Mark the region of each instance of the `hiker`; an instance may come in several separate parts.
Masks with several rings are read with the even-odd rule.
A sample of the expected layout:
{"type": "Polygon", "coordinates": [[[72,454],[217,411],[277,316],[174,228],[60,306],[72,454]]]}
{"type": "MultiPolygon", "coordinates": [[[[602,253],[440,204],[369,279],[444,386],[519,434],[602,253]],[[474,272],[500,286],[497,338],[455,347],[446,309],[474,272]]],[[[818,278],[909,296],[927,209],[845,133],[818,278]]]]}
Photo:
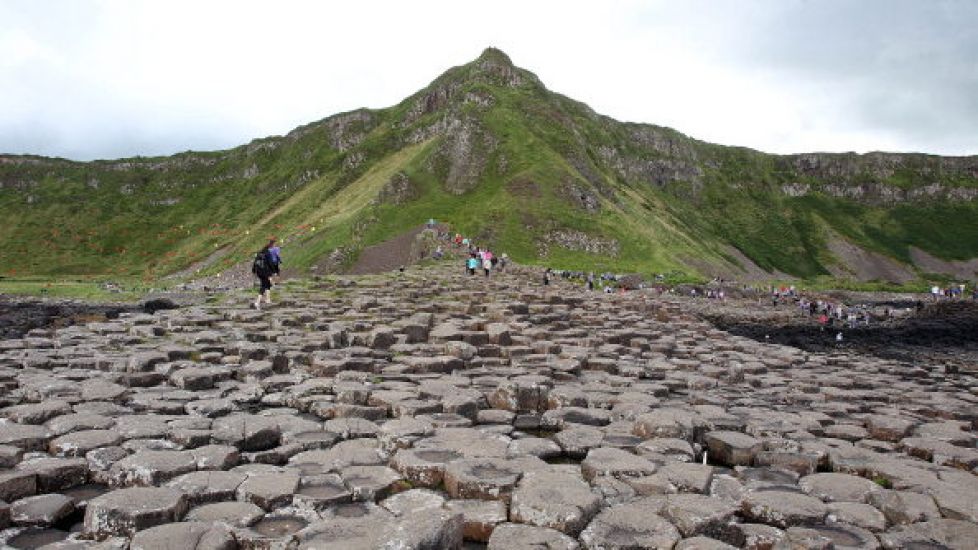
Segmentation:
{"type": "Polygon", "coordinates": [[[258,295],[253,305],[256,310],[260,310],[263,297],[266,304],[271,304],[270,293],[272,285],[270,278],[277,270],[271,250],[275,243],[275,239],[271,239],[262,249],[257,252],[253,262],[252,269],[253,274],[259,279],[260,286],[258,295]]]}
{"type": "Polygon", "coordinates": [[[472,253],[467,261],[467,267],[468,275],[474,275],[477,268],[479,264],[476,254],[472,253]]]}
{"type": "Polygon", "coordinates": [[[500,271],[504,271],[509,259],[508,255],[504,252],[500,257],[499,262],[499,267],[500,271]]]}
{"type": "Polygon", "coordinates": [[[482,266],[484,270],[485,277],[489,278],[490,271],[492,268],[492,264],[491,260],[489,256],[490,253],[486,252],[487,253],[483,255],[482,266]]]}
{"type": "Polygon", "coordinates": [[[586,287],[587,291],[593,291],[594,287],[594,275],[592,271],[588,276],[586,282],[586,287]]]}
{"type": "Polygon", "coordinates": [[[441,260],[444,255],[444,253],[441,245],[439,245],[436,249],[433,254],[433,258],[436,260],[441,260]]]}
{"type": "Polygon", "coordinates": [[[545,286],[549,286],[550,282],[551,269],[547,268],[544,272],[543,277],[543,283],[545,286]]]}

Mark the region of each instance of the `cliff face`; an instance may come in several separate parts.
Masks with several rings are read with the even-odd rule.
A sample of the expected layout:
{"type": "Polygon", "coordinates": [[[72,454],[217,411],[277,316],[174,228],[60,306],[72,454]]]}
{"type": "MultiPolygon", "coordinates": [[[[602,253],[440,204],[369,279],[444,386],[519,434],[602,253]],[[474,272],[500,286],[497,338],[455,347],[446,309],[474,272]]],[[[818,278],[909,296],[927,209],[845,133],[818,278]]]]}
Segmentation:
{"type": "Polygon", "coordinates": [[[839,250],[854,248],[896,263],[917,277],[931,269],[915,265],[915,249],[943,262],[965,262],[977,256],[978,158],[887,153],[770,155],[749,149],[708,144],[660,126],[616,122],[573,100],[547,90],[535,75],[512,64],[504,53],[490,49],[472,63],[450,69],[429,86],[389,109],[345,112],[298,128],[284,136],[263,138],[230,150],[81,163],[33,156],[0,156],[0,211],[9,222],[0,228],[0,237],[12,245],[0,251],[8,275],[88,273],[155,278],[229,250],[208,269],[221,270],[247,257],[260,240],[272,233],[291,241],[295,268],[321,267],[324,258],[352,258],[360,248],[402,234],[428,218],[442,219],[525,262],[620,271],[685,271],[702,275],[777,272],[804,277],[842,273],[839,250]]]}

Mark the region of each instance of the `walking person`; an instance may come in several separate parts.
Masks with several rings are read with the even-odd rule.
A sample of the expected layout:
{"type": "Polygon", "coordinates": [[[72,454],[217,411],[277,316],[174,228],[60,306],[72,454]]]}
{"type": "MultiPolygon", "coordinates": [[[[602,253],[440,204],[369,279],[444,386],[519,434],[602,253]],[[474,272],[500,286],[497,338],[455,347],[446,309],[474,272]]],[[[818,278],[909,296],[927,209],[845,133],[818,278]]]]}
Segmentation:
{"type": "Polygon", "coordinates": [[[475,253],[471,253],[467,261],[467,271],[470,276],[475,274],[475,272],[479,265],[479,261],[475,253]]]}
{"type": "Polygon", "coordinates": [[[270,291],[272,287],[271,276],[277,273],[277,265],[272,254],[271,250],[275,242],[273,238],[262,249],[257,252],[252,265],[252,271],[259,281],[259,293],[253,305],[256,310],[260,310],[263,298],[266,304],[271,304],[270,291]]]}

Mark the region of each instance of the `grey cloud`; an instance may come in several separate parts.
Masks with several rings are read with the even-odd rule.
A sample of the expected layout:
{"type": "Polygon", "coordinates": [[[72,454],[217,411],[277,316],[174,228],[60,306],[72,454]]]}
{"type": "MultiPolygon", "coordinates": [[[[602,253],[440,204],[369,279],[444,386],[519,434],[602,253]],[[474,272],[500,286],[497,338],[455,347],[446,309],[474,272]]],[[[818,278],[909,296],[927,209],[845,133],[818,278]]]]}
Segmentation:
{"type": "Polygon", "coordinates": [[[738,63],[767,67],[788,78],[806,81],[837,94],[840,115],[856,129],[898,136],[901,142],[916,143],[919,148],[978,154],[978,15],[978,3],[961,1],[838,1],[784,2],[776,16],[764,19],[739,52],[738,63]]]}
{"type": "MultiPolygon", "coordinates": [[[[635,49],[690,48],[714,66],[748,75],[765,73],[786,97],[796,94],[806,121],[819,120],[839,135],[856,134],[911,149],[949,154],[978,154],[978,2],[929,0],[701,0],[618,3],[613,26],[635,49]]],[[[177,110],[164,106],[166,97],[125,97],[109,83],[86,78],[85,67],[59,65],[58,61],[41,59],[18,65],[0,63],[0,152],[26,152],[83,159],[165,154],[191,149],[213,149],[233,146],[263,135],[246,117],[268,113],[257,97],[251,113],[224,111],[220,117],[206,111],[216,109],[202,97],[183,98],[169,105],[184,105],[177,110]]],[[[111,4],[64,1],[38,2],[11,0],[0,3],[0,39],[8,32],[25,32],[67,59],[99,64],[98,51],[112,34],[104,31],[128,24],[109,12],[111,4]]],[[[591,25],[590,11],[561,3],[569,27],[558,34],[534,33],[532,43],[540,45],[535,55],[509,51],[517,62],[526,57],[535,59],[528,69],[546,73],[548,60],[560,55],[565,40],[577,40],[591,25]]],[[[316,114],[307,120],[279,120],[264,116],[261,123],[280,132],[331,113],[317,110],[322,105],[301,109],[316,114]]],[[[429,55],[420,49],[407,49],[403,57],[416,67],[411,74],[428,74],[429,55]]],[[[334,101],[352,107],[362,106],[363,97],[351,90],[343,98],[343,80],[326,84],[338,92],[334,101]]],[[[796,135],[805,129],[780,127],[759,111],[757,119],[771,134],[796,135]]],[[[635,57],[635,50],[605,51],[606,44],[594,44],[599,56],[635,57]]],[[[468,14],[445,15],[444,25],[462,25],[468,14]]],[[[738,127],[726,142],[761,148],[758,144],[736,140],[738,127]]],[[[607,86],[622,85],[627,75],[618,81],[609,73],[607,86]]],[[[839,150],[847,146],[826,142],[822,150],[839,150]]],[[[267,98],[268,105],[287,100],[287,96],[267,98]]],[[[674,120],[678,130],[687,132],[682,119],[674,120]]],[[[220,44],[219,25],[215,25],[214,44],[220,44]]],[[[299,55],[296,51],[282,51],[281,56],[299,55]]],[[[590,78],[585,70],[572,78],[590,78]]],[[[356,48],[343,55],[356,56],[356,48]]]]}

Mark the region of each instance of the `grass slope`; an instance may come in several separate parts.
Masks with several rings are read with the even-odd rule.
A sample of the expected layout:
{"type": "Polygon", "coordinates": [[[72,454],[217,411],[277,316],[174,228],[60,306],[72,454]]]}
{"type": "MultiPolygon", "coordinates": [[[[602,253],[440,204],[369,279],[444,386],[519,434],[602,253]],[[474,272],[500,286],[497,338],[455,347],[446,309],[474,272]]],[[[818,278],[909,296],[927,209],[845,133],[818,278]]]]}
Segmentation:
{"type": "Polygon", "coordinates": [[[296,129],[285,136],[261,139],[228,151],[80,163],[57,159],[0,156],[0,240],[0,275],[10,278],[113,279],[150,283],[222,250],[229,251],[207,269],[217,272],[244,260],[271,234],[287,240],[289,265],[305,270],[340,248],[350,254],[436,218],[522,262],[571,268],[641,272],[681,271],[696,276],[688,260],[735,263],[725,251],[732,245],[764,269],[806,278],[825,278],[834,259],[826,248],[828,235],[838,234],[858,245],[907,263],[914,245],[940,258],[954,260],[978,257],[978,204],[966,194],[978,185],[978,159],[913,155],[800,155],[784,157],[700,142],[665,127],[618,122],[595,113],[585,105],[547,90],[532,73],[514,67],[503,53],[490,49],[472,63],[450,69],[426,88],[388,109],[346,112],[296,129]],[[957,192],[885,201],[844,197],[846,190],[857,187],[897,194],[951,188],[957,192]],[[597,252],[560,244],[559,235],[581,236],[604,245],[597,252]],[[787,186],[804,186],[801,196],[782,191],[787,186]],[[390,198],[399,181],[406,196],[390,198]]]}

